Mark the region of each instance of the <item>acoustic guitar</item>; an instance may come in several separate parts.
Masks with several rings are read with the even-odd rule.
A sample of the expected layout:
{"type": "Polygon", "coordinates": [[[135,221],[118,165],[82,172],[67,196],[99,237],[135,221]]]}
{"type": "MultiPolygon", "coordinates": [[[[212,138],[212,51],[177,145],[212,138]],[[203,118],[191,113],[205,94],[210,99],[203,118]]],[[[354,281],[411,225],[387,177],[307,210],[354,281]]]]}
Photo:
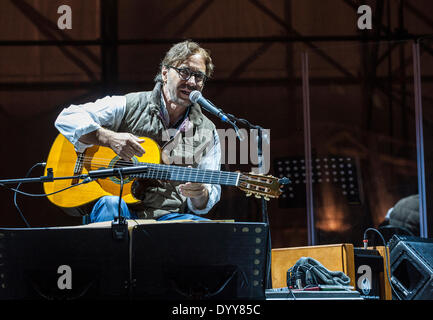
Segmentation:
{"type": "Polygon", "coordinates": [[[121,158],[111,149],[107,147],[95,146],[88,148],[82,153],[76,152],[75,148],[63,135],[59,134],[52,145],[46,163],[45,175],[52,168],[54,180],[43,184],[44,190],[51,202],[57,206],[65,208],[77,208],[107,195],[119,195],[122,183],[122,199],[128,204],[134,204],[140,202],[139,197],[134,194],[133,182],[137,179],[154,179],[166,181],[193,182],[234,186],[246,192],[247,196],[254,195],[259,198],[264,197],[267,201],[271,198],[278,198],[281,193],[281,186],[288,182],[286,178],[280,179],[269,175],[200,169],[173,165],[161,164],[161,149],[155,141],[143,136],[144,142],[140,144],[146,151],[142,157],[133,157],[130,161],[126,161],[121,158]],[[83,183],[83,176],[94,170],[120,168],[127,166],[142,166],[146,166],[146,172],[122,177],[116,176],[96,179],[87,183],[83,183]],[[62,177],[73,177],[75,178],[62,179],[62,177]]]}

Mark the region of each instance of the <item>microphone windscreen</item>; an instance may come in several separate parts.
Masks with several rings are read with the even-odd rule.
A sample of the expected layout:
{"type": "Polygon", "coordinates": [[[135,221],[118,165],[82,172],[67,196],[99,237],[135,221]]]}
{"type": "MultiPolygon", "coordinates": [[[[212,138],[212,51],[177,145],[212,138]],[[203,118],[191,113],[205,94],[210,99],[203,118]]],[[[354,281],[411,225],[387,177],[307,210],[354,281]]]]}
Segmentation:
{"type": "Polygon", "coordinates": [[[194,103],[198,103],[197,102],[201,97],[202,95],[200,91],[194,90],[196,91],[192,91],[189,96],[190,101],[194,103]]]}

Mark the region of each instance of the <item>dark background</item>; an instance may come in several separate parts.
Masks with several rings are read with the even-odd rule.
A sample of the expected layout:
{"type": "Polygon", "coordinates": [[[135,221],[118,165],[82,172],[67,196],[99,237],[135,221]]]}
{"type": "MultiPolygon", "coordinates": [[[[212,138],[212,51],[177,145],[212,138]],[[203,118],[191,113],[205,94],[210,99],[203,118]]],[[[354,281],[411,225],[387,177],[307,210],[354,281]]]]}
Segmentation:
{"type": "MultiPolygon", "coordinates": [[[[401,198],[418,192],[418,174],[414,81],[413,46],[419,40],[422,78],[422,97],[427,199],[430,193],[429,179],[432,144],[432,64],[433,2],[429,0],[395,0],[373,1],[338,0],[172,0],[168,1],[100,0],[1,0],[0,5],[0,67],[1,179],[22,178],[34,163],[45,161],[57,132],[53,124],[61,109],[70,105],[92,101],[104,96],[151,89],[161,59],[171,45],[184,39],[193,39],[210,50],[216,67],[213,79],[207,83],[203,95],[227,112],[271,130],[270,175],[289,174],[285,161],[305,159],[305,132],[310,134],[313,163],[320,164],[323,176],[313,176],[313,204],[317,244],[349,242],[360,246],[364,229],[380,225],[390,207],[401,198]],[[350,159],[353,171],[345,167],[345,178],[352,177],[354,196],[342,194],[349,188],[349,181],[325,182],[324,158],[331,160],[333,155],[336,162],[350,159]],[[373,29],[359,31],[357,8],[363,4],[371,5],[373,15],[373,29]],[[72,8],[72,30],[59,30],[57,8],[65,3],[72,8]],[[302,57],[308,57],[310,115],[305,117],[302,64],[302,57]]],[[[308,245],[306,191],[299,166],[299,179],[292,175],[292,185],[280,199],[269,201],[268,206],[273,248],[308,245]]],[[[213,219],[234,219],[238,221],[261,221],[260,202],[237,189],[224,187],[221,201],[208,216],[213,219]]],[[[77,225],[83,223],[80,218],[69,216],[44,198],[18,197],[19,205],[31,227],[77,225]]],[[[14,205],[12,192],[2,187],[0,191],[1,210],[0,223],[1,227],[25,227],[14,205]]],[[[223,165],[223,169],[249,171],[254,164],[223,165]]],[[[26,184],[21,190],[36,193],[44,192],[39,184],[26,184]]],[[[35,169],[33,176],[42,175],[41,169],[35,169]]],[[[214,119],[218,128],[228,128],[214,119]]]]}

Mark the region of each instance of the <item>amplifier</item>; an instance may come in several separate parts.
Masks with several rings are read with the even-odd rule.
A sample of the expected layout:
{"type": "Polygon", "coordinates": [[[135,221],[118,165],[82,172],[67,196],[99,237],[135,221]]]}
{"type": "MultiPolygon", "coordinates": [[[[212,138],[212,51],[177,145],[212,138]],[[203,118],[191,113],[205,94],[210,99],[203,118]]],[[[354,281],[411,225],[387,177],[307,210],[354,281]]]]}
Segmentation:
{"type": "Polygon", "coordinates": [[[310,257],[318,261],[326,268],[333,271],[341,271],[351,278],[350,286],[355,286],[354,263],[354,253],[352,244],[332,244],[326,245],[284,248],[276,248],[272,249],[272,263],[271,267],[272,281],[273,288],[287,287],[287,270],[293,266],[301,257],[310,257]]]}

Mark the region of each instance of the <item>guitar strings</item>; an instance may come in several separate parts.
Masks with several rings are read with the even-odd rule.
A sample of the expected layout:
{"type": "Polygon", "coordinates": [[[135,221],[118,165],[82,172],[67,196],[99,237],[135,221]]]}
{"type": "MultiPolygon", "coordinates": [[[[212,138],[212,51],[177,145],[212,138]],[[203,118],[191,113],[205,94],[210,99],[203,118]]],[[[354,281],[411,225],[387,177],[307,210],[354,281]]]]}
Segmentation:
{"type": "MultiPolygon", "coordinates": [[[[195,171],[195,177],[198,181],[211,183],[213,178],[212,175],[217,174],[219,179],[219,180],[223,179],[229,184],[235,184],[238,178],[238,173],[216,170],[209,170],[194,168],[162,164],[140,162],[135,164],[138,165],[146,165],[152,167],[152,172],[147,177],[145,173],[141,174],[134,174],[130,176],[136,176],[148,178],[159,178],[163,178],[167,179],[169,174],[172,180],[190,180],[195,171]],[[209,181],[203,180],[209,173],[211,176],[209,181]],[[190,178],[185,179],[186,175],[190,178]],[[234,181],[230,181],[231,178],[234,181]]],[[[105,158],[94,158],[84,157],[82,163],[87,164],[91,164],[95,166],[104,166],[109,164],[112,160],[105,158]],[[96,159],[102,161],[105,163],[94,161],[96,159]]],[[[125,160],[120,160],[115,163],[127,164],[128,166],[135,163],[125,160]]],[[[224,184],[219,181],[217,183],[224,184]]]]}
{"type": "MultiPolygon", "coordinates": [[[[196,177],[201,177],[202,175],[211,174],[211,175],[216,173],[222,177],[228,179],[232,178],[236,180],[238,176],[238,173],[234,172],[225,171],[193,168],[180,166],[163,164],[142,162],[136,163],[126,160],[120,160],[115,163],[125,164],[123,166],[138,165],[138,166],[143,165],[151,166],[156,174],[168,172],[174,174],[190,175],[192,174],[187,172],[195,172],[196,177]],[[157,169],[161,167],[163,169],[157,169]],[[200,172],[204,172],[199,175],[200,172]]],[[[108,166],[112,160],[105,158],[94,158],[84,157],[82,163],[86,164],[90,164],[96,166],[108,166]],[[92,160],[99,160],[105,162],[98,162],[92,160]]]]}
{"type": "MultiPolygon", "coordinates": [[[[183,180],[188,176],[188,180],[192,180],[193,175],[196,181],[211,183],[213,179],[218,178],[218,184],[236,184],[238,177],[238,173],[214,170],[205,170],[201,169],[161,164],[149,163],[139,162],[141,163],[135,163],[125,160],[120,160],[115,163],[125,166],[138,165],[148,166],[152,168],[152,173],[135,174],[129,175],[148,178],[170,178],[174,180],[178,179],[183,180]],[[217,177],[213,177],[216,173],[217,177]]],[[[80,164],[90,164],[94,166],[108,166],[112,160],[107,158],[91,158],[84,156],[80,164]]]]}

